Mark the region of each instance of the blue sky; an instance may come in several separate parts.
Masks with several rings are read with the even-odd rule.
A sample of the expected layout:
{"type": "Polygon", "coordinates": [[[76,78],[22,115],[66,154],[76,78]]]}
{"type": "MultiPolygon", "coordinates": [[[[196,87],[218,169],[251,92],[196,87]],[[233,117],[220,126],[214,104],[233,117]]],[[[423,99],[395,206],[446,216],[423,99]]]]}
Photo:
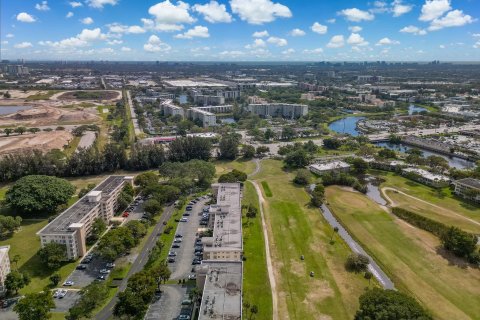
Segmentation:
{"type": "Polygon", "coordinates": [[[445,61],[480,61],[480,0],[400,0],[378,1],[330,0],[198,0],[194,1],[110,0],[1,0],[1,53],[3,59],[124,60],[268,61],[375,60],[396,61],[400,60],[427,61],[437,59],[445,61]]]}

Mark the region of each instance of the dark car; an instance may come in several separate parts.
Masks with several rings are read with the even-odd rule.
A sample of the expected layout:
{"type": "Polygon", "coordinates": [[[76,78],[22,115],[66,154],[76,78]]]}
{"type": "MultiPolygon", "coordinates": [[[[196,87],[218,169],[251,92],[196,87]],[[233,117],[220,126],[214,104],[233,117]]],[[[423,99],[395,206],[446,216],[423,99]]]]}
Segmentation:
{"type": "Polygon", "coordinates": [[[180,234],[177,234],[176,233],[175,238],[181,238],[184,237],[180,234]]]}
{"type": "Polygon", "coordinates": [[[175,258],[173,257],[169,257],[168,260],[169,263],[174,263],[175,262],[175,258]]]}
{"type": "Polygon", "coordinates": [[[83,270],[87,269],[87,266],[83,264],[81,264],[77,266],[76,269],[79,270],[83,270]]]}
{"type": "Polygon", "coordinates": [[[180,248],[180,244],[176,243],[173,243],[171,247],[174,248],[180,248]]]}
{"type": "Polygon", "coordinates": [[[184,214],[183,212],[183,216],[190,216],[190,213],[189,212],[185,212],[184,214]]]}
{"type": "Polygon", "coordinates": [[[192,211],[193,207],[191,206],[187,206],[186,209],[188,211],[192,211]]]}

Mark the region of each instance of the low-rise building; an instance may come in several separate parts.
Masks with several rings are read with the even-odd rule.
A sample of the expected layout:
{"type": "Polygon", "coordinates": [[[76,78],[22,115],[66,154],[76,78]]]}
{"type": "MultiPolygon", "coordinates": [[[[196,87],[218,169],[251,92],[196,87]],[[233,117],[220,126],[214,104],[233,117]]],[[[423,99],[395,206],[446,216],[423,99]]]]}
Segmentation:
{"type": "Polygon", "coordinates": [[[215,126],[217,124],[216,120],[216,116],[215,114],[200,108],[191,108],[187,110],[187,116],[190,120],[194,121],[199,120],[202,124],[203,127],[215,126]]]}
{"type": "Polygon", "coordinates": [[[49,243],[54,242],[66,245],[67,253],[67,259],[76,259],[79,257],[84,256],[87,250],[86,245],[86,239],[89,235],[91,231],[93,222],[98,218],[102,218],[105,222],[109,222],[118,208],[118,198],[124,186],[129,183],[133,185],[133,176],[109,176],[91,191],[62,213],[36,234],[40,237],[42,247],[49,243]]]}
{"type": "Polygon", "coordinates": [[[5,245],[7,246],[0,246],[0,295],[3,295],[6,291],[5,284],[4,286],[7,275],[11,272],[10,266],[10,262],[8,252],[9,254],[10,245],[5,245]]]}
{"type": "Polygon", "coordinates": [[[401,174],[411,179],[424,184],[430,186],[437,188],[448,186],[450,182],[450,178],[446,176],[438,174],[432,173],[426,170],[418,168],[405,168],[401,170],[401,174]]]}
{"type": "Polygon", "coordinates": [[[309,166],[308,169],[312,172],[316,174],[320,175],[331,172],[348,172],[350,168],[349,164],[343,161],[337,160],[334,161],[317,163],[316,163],[309,166]]]}
{"type": "Polygon", "coordinates": [[[476,202],[480,203],[480,180],[472,178],[465,178],[463,179],[457,180],[453,182],[454,186],[455,186],[454,193],[463,198],[476,202]]]}
{"type": "Polygon", "coordinates": [[[179,106],[174,105],[172,101],[173,100],[165,100],[160,103],[160,107],[165,116],[172,116],[179,115],[183,118],[185,114],[183,108],[179,106]]]}

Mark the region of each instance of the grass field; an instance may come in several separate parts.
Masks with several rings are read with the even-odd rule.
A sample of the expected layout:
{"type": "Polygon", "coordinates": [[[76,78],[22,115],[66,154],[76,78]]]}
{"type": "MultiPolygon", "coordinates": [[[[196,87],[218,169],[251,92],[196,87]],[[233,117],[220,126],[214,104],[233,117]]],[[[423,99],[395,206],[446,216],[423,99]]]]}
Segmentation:
{"type": "MultiPolygon", "coordinates": [[[[31,283],[20,291],[22,294],[42,291],[45,286],[49,284],[49,278],[55,271],[48,269],[40,260],[37,253],[40,248],[40,241],[36,234],[36,233],[47,224],[47,220],[24,220],[20,231],[14,234],[11,238],[1,241],[0,240],[0,245],[10,245],[10,250],[9,255],[11,259],[16,255],[21,256],[18,264],[18,269],[22,272],[28,273],[31,278],[31,283]]],[[[75,263],[68,263],[55,272],[60,273],[63,282],[72,271],[75,267],[75,263]]],[[[12,264],[12,269],[17,268],[16,264],[12,264]]]]}
{"type": "MultiPolygon", "coordinates": [[[[268,320],[272,319],[272,294],[269,281],[266,262],[266,256],[262,229],[260,211],[254,219],[247,219],[244,215],[242,219],[243,225],[244,257],[247,259],[244,263],[243,296],[243,300],[248,302],[252,305],[257,305],[259,312],[255,317],[256,320],[268,320]]],[[[250,205],[259,208],[258,198],[254,187],[251,182],[246,182],[244,186],[242,205],[250,205]]],[[[244,315],[249,313],[244,309],[244,315]]]]}
{"type": "MultiPolygon", "coordinates": [[[[476,221],[480,223],[480,206],[466,202],[454,196],[449,188],[437,189],[431,188],[390,172],[378,171],[372,171],[373,174],[385,180],[380,186],[381,188],[385,187],[389,187],[397,189],[405,193],[433,204],[441,207],[445,209],[444,214],[455,213],[476,221]]],[[[464,220],[452,214],[453,219],[459,223],[464,220]]],[[[422,204],[421,209],[418,213],[423,214],[422,212],[426,209],[422,204]]],[[[417,203],[412,203],[412,199],[409,198],[410,205],[420,205],[417,203]]],[[[427,216],[432,210],[431,208],[424,213],[427,216]]],[[[442,219],[440,216],[442,212],[439,212],[438,219],[442,219]]],[[[398,199],[400,202],[405,203],[403,199],[398,199]]],[[[433,214],[438,210],[435,207],[433,214]]],[[[475,224],[473,224],[472,228],[476,228],[475,224]]],[[[393,193],[389,192],[389,196],[393,193]]]]}
{"type": "Polygon", "coordinates": [[[254,162],[250,160],[246,160],[240,159],[239,160],[233,161],[215,161],[214,163],[216,167],[216,175],[217,177],[221,175],[229,172],[233,170],[234,169],[245,172],[246,174],[250,174],[254,171],[256,166],[254,162]]]}
{"type": "Polygon", "coordinates": [[[463,265],[459,266],[462,262],[442,252],[438,238],[429,233],[411,226],[393,217],[364,195],[334,186],[326,188],[326,198],[332,211],[355,237],[391,277],[398,289],[409,292],[431,311],[436,319],[476,319],[480,313],[480,305],[477,300],[480,295],[480,271],[463,265]]]}
{"type": "Polygon", "coordinates": [[[345,243],[338,239],[333,246],[328,243],[332,230],[319,211],[309,206],[309,197],[303,188],[295,186],[291,181],[295,173],[285,173],[282,169],[282,162],[273,160],[263,160],[262,169],[256,177],[258,183],[267,179],[273,194],[271,198],[266,198],[264,207],[269,236],[273,264],[276,279],[279,314],[280,319],[296,319],[300,320],[319,319],[352,319],[358,307],[358,298],[368,285],[368,281],[363,279],[362,275],[346,272],[343,266],[347,257],[351,252],[345,243]],[[314,271],[315,277],[309,277],[310,271],[314,271]],[[300,260],[301,254],[305,257],[304,261],[300,260]]]}
{"type": "Polygon", "coordinates": [[[39,100],[46,100],[50,99],[53,95],[61,91],[57,90],[50,90],[46,93],[44,93],[34,94],[27,97],[26,100],[32,101],[39,100]]]}
{"type": "Polygon", "coordinates": [[[261,184],[263,188],[265,196],[268,197],[272,197],[273,195],[271,190],[267,181],[262,181],[261,184]]]}

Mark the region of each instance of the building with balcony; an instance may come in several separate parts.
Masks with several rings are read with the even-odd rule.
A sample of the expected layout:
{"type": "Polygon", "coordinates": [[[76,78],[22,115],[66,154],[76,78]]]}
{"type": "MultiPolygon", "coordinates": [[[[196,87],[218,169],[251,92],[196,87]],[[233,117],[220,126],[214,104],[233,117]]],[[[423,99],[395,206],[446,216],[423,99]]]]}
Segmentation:
{"type": "Polygon", "coordinates": [[[6,290],[6,289],[4,285],[7,275],[11,272],[10,266],[10,262],[8,252],[9,254],[10,245],[5,245],[7,246],[0,246],[0,295],[1,295],[5,294],[6,290]]]}
{"type": "Polygon", "coordinates": [[[463,179],[457,180],[453,182],[454,188],[455,186],[454,193],[457,195],[465,199],[480,203],[480,180],[472,178],[465,178],[463,179]]]}

